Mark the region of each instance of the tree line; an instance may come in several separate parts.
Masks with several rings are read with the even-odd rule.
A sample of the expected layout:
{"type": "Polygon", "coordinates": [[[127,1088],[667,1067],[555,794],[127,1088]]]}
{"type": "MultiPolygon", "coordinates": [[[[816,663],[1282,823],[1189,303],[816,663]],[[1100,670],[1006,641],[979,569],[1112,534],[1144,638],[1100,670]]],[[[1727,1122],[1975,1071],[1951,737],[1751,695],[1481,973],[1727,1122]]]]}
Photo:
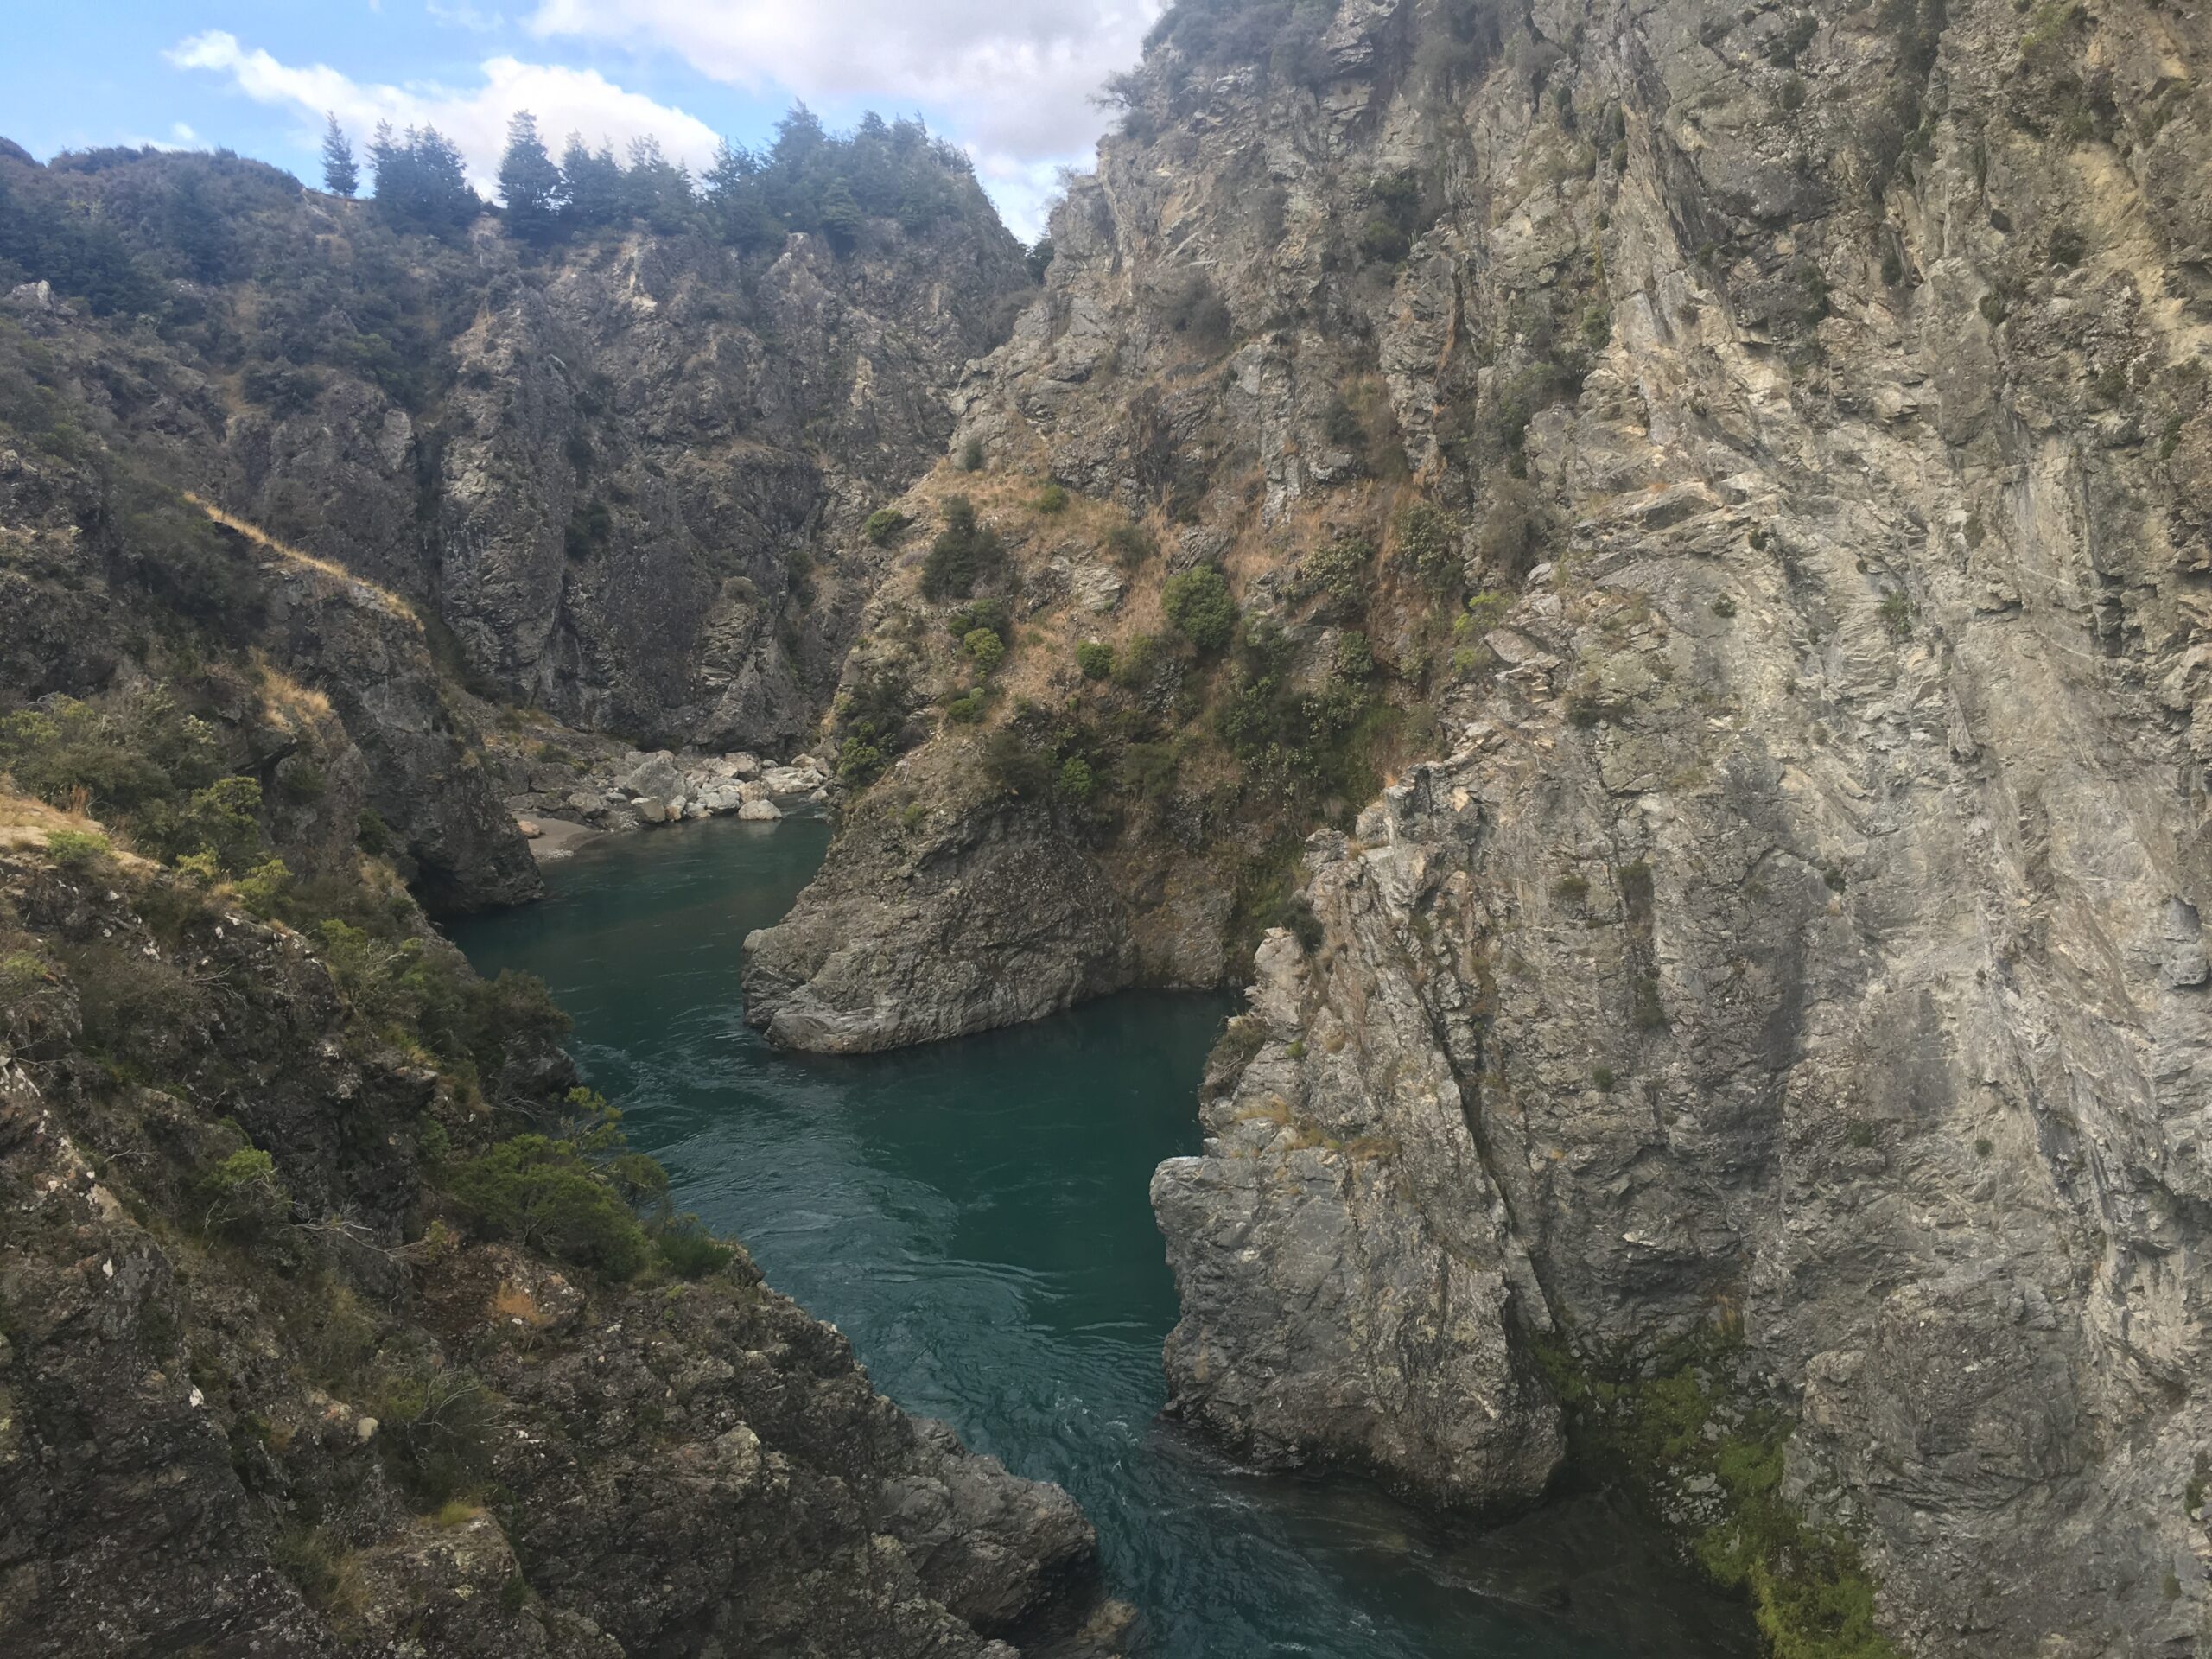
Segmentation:
{"type": "MultiPolygon", "coordinates": [[[[909,232],[979,210],[984,205],[967,156],[912,118],[890,122],[869,113],[850,134],[832,134],[802,104],[779,121],[773,143],[760,151],[723,142],[703,175],[697,176],[649,137],[632,141],[623,159],[572,132],[556,160],[528,111],[512,116],[497,176],[499,208],[515,237],[542,246],[623,226],[709,234],[744,251],[772,251],[794,231],[821,235],[841,254],[853,251],[871,219],[893,219],[909,232]]],[[[489,208],[471,187],[459,147],[432,126],[398,130],[380,122],[366,148],[373,207],[394,227],[447,236],[461,231],[489,208]]],[[[352,198],[361,189],[362,174],[348,137],[333,114],[321,147],[325,186],[334,194],[352,198]]]]}

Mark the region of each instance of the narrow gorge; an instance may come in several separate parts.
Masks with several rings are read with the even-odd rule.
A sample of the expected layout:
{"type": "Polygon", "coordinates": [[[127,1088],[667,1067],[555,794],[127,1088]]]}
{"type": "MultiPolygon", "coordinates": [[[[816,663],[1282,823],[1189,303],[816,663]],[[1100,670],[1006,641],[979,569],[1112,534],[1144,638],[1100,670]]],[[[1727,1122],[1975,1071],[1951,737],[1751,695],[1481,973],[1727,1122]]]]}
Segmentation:
{"type": "MultiPolygon", "coordinates": [[[[1128,989],[1242,993],[1203,1070],[1192,1137],[1150,1178],[1179,1306],[1164,1347],[1168,1420],[1223,1457],[1484,1526],[1605,1491],[1673,1539],[1682,1577],[1739,1599],[1777,1659],[2138,1659],[2212,1653],[2212,1408],[2206,1397],[2212,977],[2202,933],[2212,709],[2212,194],[2204,17],[2154,1],[1177,0],[1107,92],[1115,127],[1025,251],[957,153],[908,121],[831,134],[798,111],[770,149],[677,186],[635,159],[620,211],[433,220],[222,154],[0,151],[0,1645],[29,1652],[1131,1653],[1148,1639],[1076,1503],[879,1398],[849,1342],[767,1288],[690,1177],[631,1149],[591,1048],[532,980],[472,972],[433,921],[518,905],[642,828],[684,858],[710,815],[830,817],[819,874],[742,942],[741,1016],[801,1071],[1034,1021],[1128,989]]],[[[671,1144],[648,1105],[613,1092],[641,1146],[671,1144]]]]}

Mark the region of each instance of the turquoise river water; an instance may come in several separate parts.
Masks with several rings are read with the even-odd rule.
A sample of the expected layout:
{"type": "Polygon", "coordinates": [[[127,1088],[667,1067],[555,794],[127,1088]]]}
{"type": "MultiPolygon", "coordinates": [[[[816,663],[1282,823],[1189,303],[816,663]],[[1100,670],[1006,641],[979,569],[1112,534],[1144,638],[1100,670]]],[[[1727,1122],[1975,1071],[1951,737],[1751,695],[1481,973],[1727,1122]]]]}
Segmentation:
{"type": "Polygon", "coordinates": [[[632,1141],[668,1165],[678,1205],[747,1245],[772,1284],[846,1332],[879,1389],[908,1409],[950,1421],[969,1445],[1071,1491],[1098,1527],[1109,1588],[1141,1609],[1140,1652],[1157,1659],[1237,1659],[1287,1653],[1368,1659],[1456,1655],[1493,1659],[1745,1659],[1756,1650],[1742,1611],[1688,1586],[1647,1533],[1603,1493],[1571,1497],[1506,1528],[1478,1529],[1431,1521],[1358,1485],[1262,1477],[1236,1467],[1158,1415],[1166,1397],[1159,1351],[1177,1310],[1146,1192],[1160,1159],[1198,1150],[1195,1089],[1227,999],[1132,995],[1017,1029],[875,1058],[830,1059],[777,1053],[744,1025],[738,981],[745,934],[781,918],[827,845],[822,826],[721,822],[607,841],[548,868],[552,894],[540,906],[455,925],[453,935],[482,971],[516,967],[542,975],[575,1022],[572,1049],[590,1082],[623,1109],[632,1141]]]}

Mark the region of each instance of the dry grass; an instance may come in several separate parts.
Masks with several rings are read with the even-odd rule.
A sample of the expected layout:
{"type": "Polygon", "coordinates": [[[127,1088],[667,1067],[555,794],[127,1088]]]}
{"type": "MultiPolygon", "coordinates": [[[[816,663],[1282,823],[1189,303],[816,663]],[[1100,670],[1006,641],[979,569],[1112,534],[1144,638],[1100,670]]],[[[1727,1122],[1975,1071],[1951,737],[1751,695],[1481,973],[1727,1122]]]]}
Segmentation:
{"type": "Polygon", "coordinates": [[[181,493],[181,499],[219,524],[231,530],[285,565],[314,573],[341,584],[354,599],[405,620],[419,632],[423,628],[421,619],[410,603],[392,591],[358,575],[335,562],[296,549],[189,491],[181,493]]]}
{"type": "Polygon", "coordinates": [[[295,731],[331,721],[335,715],[328,697],[320,690],[302,684],[277,666],[264,652],[256,647],[251,658],[259,676],[264,709],[275,723],[283,729],[295,731]]]}
{"type": "Polygon", "coordinates": [[[91,834],[107,834],[106,828],[82,811],[64,811],[37,799],[15,792],[5,774],[0,774],[0,850],[14,850],[25,848],[45,849],[48,834],[60,830],[91,834]]]}

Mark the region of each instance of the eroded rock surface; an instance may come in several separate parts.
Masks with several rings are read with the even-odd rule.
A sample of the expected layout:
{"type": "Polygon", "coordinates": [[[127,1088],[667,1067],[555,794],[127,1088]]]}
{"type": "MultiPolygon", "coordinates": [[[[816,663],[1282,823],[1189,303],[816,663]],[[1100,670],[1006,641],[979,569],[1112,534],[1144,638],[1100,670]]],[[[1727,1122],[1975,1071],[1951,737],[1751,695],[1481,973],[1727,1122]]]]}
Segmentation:
{"type": "MultiPolygon", "coordinates": [[[[17,851],[0,855],[0,938],[10,975],[0,1017],[0,1504],[8,1519],[0,1647],[25,1657],[206,1648],[274,1653],[589,1656],[703,1652],[997,1656],[1074,1628],[1096,1599],[1094,1534],[1065,1492],[1017,1478],[875,1395],[843,1338],[766,1288],[744,1257],[699,1280],[632,1283],[470,1234],[428,1176],[448,1121],[466,1135],[450,1080],[365,1034],[307,940],[193,899],[140,865],[86,877],[17,851]],[[251,1222],[223,1160],[264,1147],[270,1211],[251,1222]],[[124,1081],[82,1048],[121,1041],[161,1086],[124,1081]]],[[[556,1051],[514,1052],[485,1084],[546,1126],[573,1074],[556,1051]]]]}
{"type": "MultiPolygon", "coordinates": [[[[1178,867],[1228,890],[1265,861],[1246,835],[1295,784],[1301,732],[1253,692],[1268,674],[1324,705],[1333,675],[1407,712],[1385,791],[1349,837],[1308,845],[1311,948],[1271,943],[1206,1104],[1207,1154],[1163,1169],[1156,1190],[1186,1301],[1170,1360],[1179,1408],[1270,1459],[1354,1465],[1457,1500],[1507,1500],[1541,1484],[1550,1409],[1529,1350],[1634,1379],[1689,1340],[1731,1344],[1708,1379],[1790,1430],[1772,1490],[1864,1554],[1883,1629],[1915,1655],[2139,1656],[2198,1651],[2207,1620],[2205,1217],[2206,617],[2208,429],[2202,18],[2123,0],[2093,7],[1541,5],[1528,12],[1361,0],[1262,54],[1172,27],[1127,92],[1131,118],[1057,216],[1046,296],[964,389],[963,425],[991,460],[982,484],[944,476],[909,499],[931,529],[962,488],[1004,539],[1024,610],[995,720],[1127,785],[1098,816],[1134,943],[1178,867]],[[1169,573],[1215,563],[1241,605],[1243,645],[1129,685],[1077,674],[1076,641],[1135,651],[1169,573]],[[1111,613],[1082,606],[1069,524],[1137,524],[1157,550],[1111,613]],[[998,473],[1056,478],[1080,499],[1056,517],[998,473]]],[[[861,654],[906,665],[921,709],[977,683],[913,577],[893,570],[861,654]]],[[[886,779],[976,777],[989,743],[949,722],[886,779]]],[[[854,1007],[903,995],[909,958],[894,936],[839,993],[854,1007]]],[[[841,842],[818,891],[880,859],[898,814],[841,842]]],[[[1015,1005],[983,995],[949,1024],[988,1025],[1015,1005]]],[[[917,938],[940,926],[928,906],[880,914],[917,938]]]]}

